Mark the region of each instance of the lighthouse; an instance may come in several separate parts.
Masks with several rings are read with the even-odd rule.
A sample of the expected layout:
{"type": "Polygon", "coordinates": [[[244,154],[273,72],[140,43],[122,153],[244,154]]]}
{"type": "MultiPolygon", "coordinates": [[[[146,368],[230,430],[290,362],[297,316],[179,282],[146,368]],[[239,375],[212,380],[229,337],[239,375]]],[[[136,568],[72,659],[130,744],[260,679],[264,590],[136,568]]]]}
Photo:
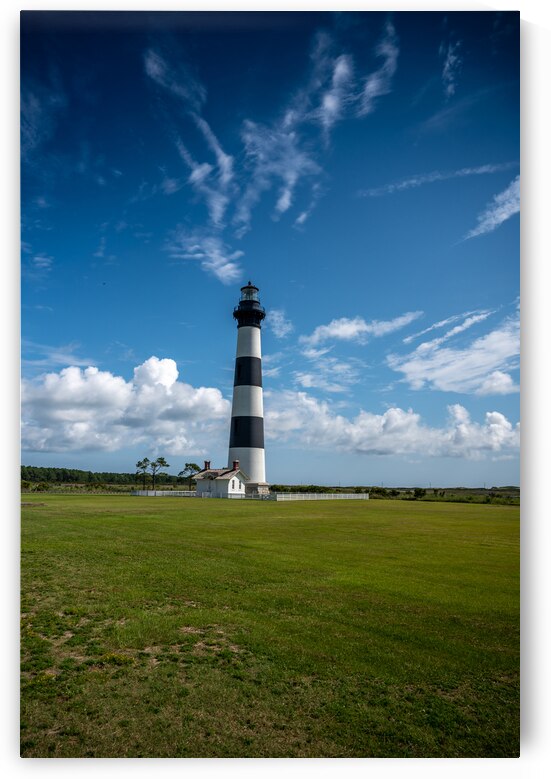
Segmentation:
{"type": "Polygon", "coordinates": [[[259,301],[259,289],[250,282],[242,288],[239,304],[234,308],[233,316],[237,321],[237,341],[228,461],[230,463],[238,462],[241,470],[247,477],[246,494],[267,494],[270,486],[266,483],[265,464],[263,402],[261,353],[261,324],[267,314],[259,301]]]}

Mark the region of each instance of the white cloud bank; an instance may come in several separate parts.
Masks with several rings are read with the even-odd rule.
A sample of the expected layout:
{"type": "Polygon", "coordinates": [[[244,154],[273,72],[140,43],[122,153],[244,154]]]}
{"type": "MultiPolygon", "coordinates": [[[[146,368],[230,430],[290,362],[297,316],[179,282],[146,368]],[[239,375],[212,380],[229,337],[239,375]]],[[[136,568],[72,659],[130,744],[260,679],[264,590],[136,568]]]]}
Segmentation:
{"type": "Polygon", "coordinates": [[[520,433],[519,425],[513,426],[505,416],[496,411],[487,412],[483,423],[474,422],[465,408],[458,404],[448,407],[448,422],[443,428],[434,428],[424,424],[419,414],[399,408],[390,408],[381,415],[363,411],[351,420],[333,412],[329,403],[315,399],[304,392],[266,393],[266,432],[268,440],[282,440],[298,443],[305,447],[369,455],[405,455],[418,454],[437,457],[458,457],[476,459],[518,452],[520,433]]]}
{"type": "Polygon", "coordinates": [[[225,433],[229,421],[230,405],[217,388],[201,387],[197,388],[178,380],[179,375],[175,361],[153,356],[136,368],[130,381],[94,367],[81,368],[74,366],[44,375],[32,381],[24,380],[22,386],[22,407],[23,411],[22,448],[27,451],[53,452],[102,450],[113,451],[138,444],[166,455],[180,455],[192,451],[197,452],[217,434],[225,433]]]}
{"type": "MultiPolygon", "coordinates": [[[[23,382],[22,393],[23,423],[22,430],[22,450],[38,452],[114,451],[139,445],[150,451],[173,456],[204,452],[217,438],[221,444],[228,432],[230,404],[217,388],[192,386],[181,381],[175,360],[153,356],[135,368],[130,381],[92,366],[84,369],[73,366],[23,382]]],[[[289,442],[292,446],[355,454],[448,456],[479,459],[489,456],[517,455],[519,444],[519,425],[514,426],[501,412],[488,411],[482,423],[472,421],[467,410],[459,404],[448,406],[449,418],[443,428],[429,427],[413,409],[390,408],[380,415],[362,410],[352,419],[336,413],[335,405],[316,399],[304,391],[265,391],[265,425],[267,440],[289,442]]],[[[495,370],[487,380],[493,387],[507,385],[508,377],[495,370]]]]}

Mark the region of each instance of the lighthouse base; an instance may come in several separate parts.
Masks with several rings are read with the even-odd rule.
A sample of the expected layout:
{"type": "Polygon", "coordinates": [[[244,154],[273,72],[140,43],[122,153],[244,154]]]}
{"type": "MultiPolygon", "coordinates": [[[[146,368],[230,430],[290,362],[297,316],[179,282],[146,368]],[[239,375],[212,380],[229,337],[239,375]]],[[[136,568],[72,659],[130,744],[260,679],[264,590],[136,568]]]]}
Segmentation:
{"type": "Polygon", "coordinates": [[[269,484],[264,482],[245,482],[245,493],[247,496],[260,495],[269,495],[270,493],[269,484]]]}

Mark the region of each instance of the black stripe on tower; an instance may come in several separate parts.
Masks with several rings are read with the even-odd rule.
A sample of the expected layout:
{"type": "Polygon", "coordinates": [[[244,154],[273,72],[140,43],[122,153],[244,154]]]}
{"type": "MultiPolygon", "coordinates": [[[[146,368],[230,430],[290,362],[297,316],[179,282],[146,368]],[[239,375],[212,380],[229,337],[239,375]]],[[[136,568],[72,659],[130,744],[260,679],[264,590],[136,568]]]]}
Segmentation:
{"type": "Polygon", "coordinates": [[[262,376],[261,359],[257,357],[248,356],[236,357],[235,365],[234,386],[255,386],[262,387],[262,376]]]}
{"type": "Polygon", "coordinates": [[[231,419],[230,441],[229,445],[230,449],[241,447],[264,448],[264,437],[263,418],[252,416],[236,416],[231,419]]]}

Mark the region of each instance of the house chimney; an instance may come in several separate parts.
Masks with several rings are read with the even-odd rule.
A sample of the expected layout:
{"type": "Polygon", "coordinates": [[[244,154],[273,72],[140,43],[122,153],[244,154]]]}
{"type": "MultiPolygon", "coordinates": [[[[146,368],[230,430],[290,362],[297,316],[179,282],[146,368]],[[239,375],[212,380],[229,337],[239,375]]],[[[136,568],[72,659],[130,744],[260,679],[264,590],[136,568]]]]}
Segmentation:
{"type": "Polygon", "coordinates": [[[204,464],[204,470],[209,470],[211,465],[210,461],[206,461],[205,459],[204,464]]]}
{"type": "Polygon", "coordinates": [[[238,470],[239,468],[239,460],[234,460],[233,463],[233,470],[238,470]]]}

